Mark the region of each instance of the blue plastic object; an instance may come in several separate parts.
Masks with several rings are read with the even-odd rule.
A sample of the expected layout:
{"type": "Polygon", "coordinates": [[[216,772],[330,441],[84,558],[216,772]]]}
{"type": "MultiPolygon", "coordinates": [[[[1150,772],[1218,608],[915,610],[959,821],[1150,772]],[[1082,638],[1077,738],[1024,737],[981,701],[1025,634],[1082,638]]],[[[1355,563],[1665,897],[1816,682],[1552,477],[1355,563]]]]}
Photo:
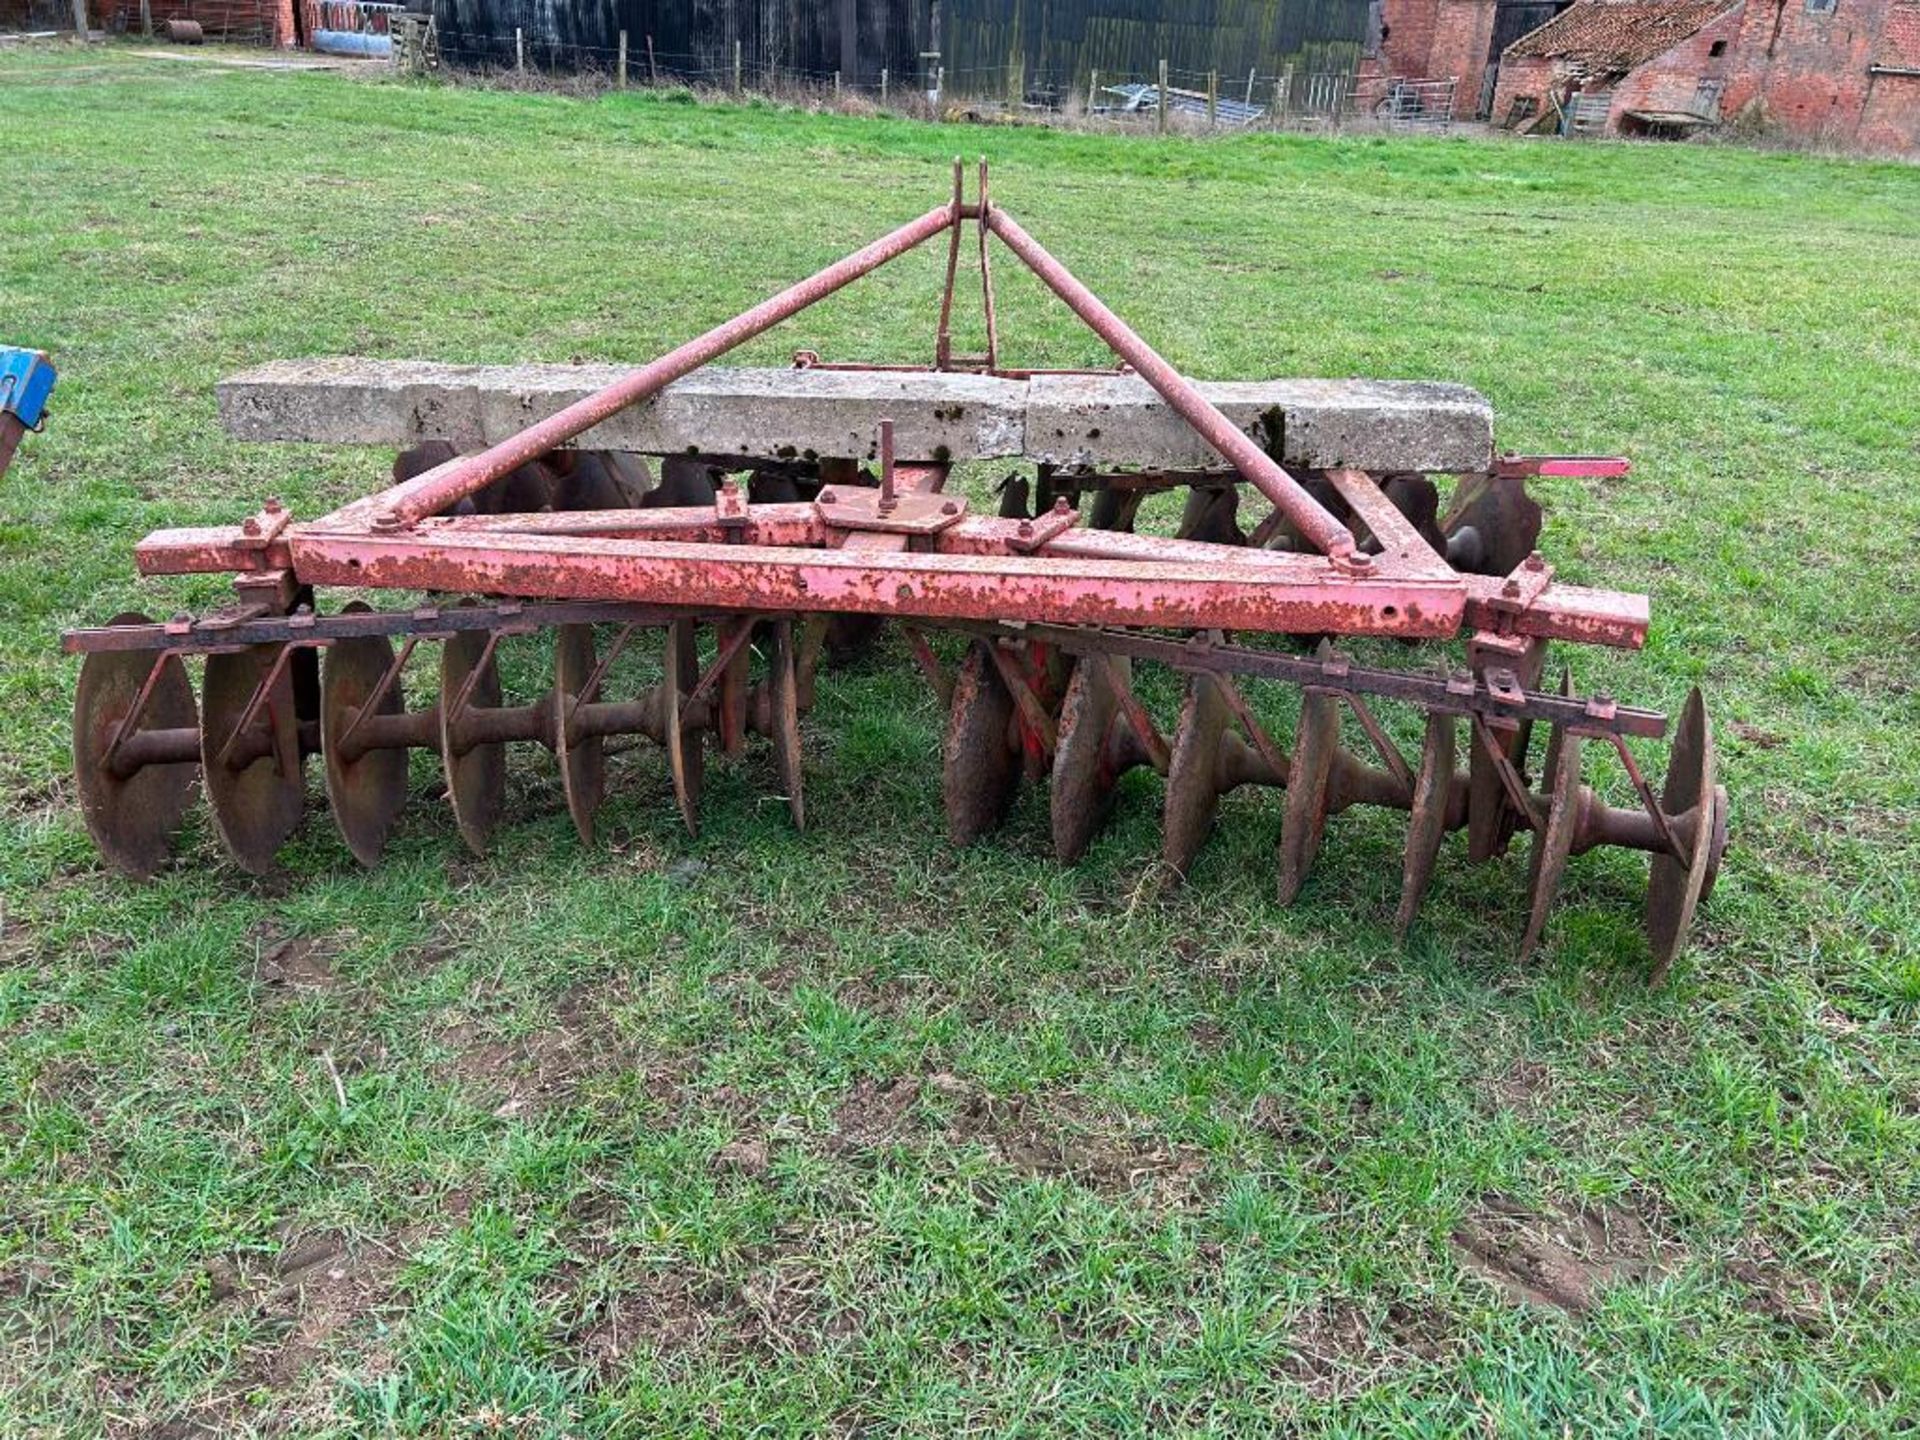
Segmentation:
{"type": "Polygon", "coordinates": [[[0,345],[0,415],[13,415],[26,429],[38,429],[44,414],[46,401],[54,386],[56,375],[55,369],[44,352],[0,345]]]}

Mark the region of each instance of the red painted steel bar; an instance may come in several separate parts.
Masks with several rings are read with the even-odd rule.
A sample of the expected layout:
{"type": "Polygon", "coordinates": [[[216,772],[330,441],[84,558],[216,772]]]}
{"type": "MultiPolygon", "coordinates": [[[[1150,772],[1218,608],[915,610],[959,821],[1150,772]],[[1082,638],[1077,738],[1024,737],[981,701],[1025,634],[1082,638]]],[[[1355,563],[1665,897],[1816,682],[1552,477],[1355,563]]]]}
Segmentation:
{"type": "Polygon", "coordinates": [[[1269,632],[1363,634],[1442,639],[1457,633],[1464,615],[1465,591],[1457,582],[1402,576],[1384,562],[1377,577],[1330,577],[1319,557],[1290,554],[1261,567],[897,552],[895,536],[874,531],[874,544],[823,550],[437,531],[428,542],[407,534],[351,534],[295,529],[289,537],[296,571],[306,583],[590,600],[616,600],[747,611],[853,612],[931,620],[998,620],[1014,615],[1035,623],[1170,626],[1269,632]]]}
{"type": "Polygon", "coordinates": [[[734,348],[957,223],[955,207],[946,203],[906,225],[591,395],[490,448],[384,492],[374,500],[376,522],[389,527],[410,524],[448,508],[527,463],[542,456],[734,348]]]}
{"type": "Polygon", "coordinates": [[[1354,556],[1353,536],[1287,473],[1021,227],[1001,209],[983,206],[982,223],[992,231],[1219,453],[1278,507],[1315,546],[1331,557],[1354,556]]]}

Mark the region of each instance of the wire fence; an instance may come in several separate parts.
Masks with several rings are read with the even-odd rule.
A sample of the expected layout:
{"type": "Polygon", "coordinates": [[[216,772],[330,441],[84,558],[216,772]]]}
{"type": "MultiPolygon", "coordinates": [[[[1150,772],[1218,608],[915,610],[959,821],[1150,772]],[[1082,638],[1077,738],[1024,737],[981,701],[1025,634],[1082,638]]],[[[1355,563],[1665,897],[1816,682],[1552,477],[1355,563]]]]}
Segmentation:
{"type": "Polygon", "coordinates": [[[882,111],[923,118],[1011,124],[1062,124],[1133,131],[1188,134],[1266,129],[1380,128],[1445,133],[1453,121],[1453,82],[1392,80],[1356,75],[1354,68],[1251,70],[1233,75],[1166,66],[1149,73],[1091,71],[1077,83],[1027,83],[1017,67],[947,67],[930,55],[908,72],[896,74],[887,66],[857,83],[838,70],[778,64],[752,59],[738,46],[733,56],[658,50],[647,38],[626,35],[611,47],[518,28],[507,31],[458,29],[430,24],[438,55],[453,69],[498,82],[568,89],[675,89],[722,97],[732,94],[819,107],[882,111]]]}

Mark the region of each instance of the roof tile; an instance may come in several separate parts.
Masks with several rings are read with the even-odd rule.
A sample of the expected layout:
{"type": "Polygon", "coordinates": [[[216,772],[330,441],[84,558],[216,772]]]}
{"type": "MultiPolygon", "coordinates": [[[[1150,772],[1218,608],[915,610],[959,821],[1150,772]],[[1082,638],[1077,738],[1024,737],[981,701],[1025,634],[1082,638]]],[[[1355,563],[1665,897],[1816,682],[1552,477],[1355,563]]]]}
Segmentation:
{"type": "Polygon", "coordinates": [[[1624,73],[1678,44],[1736,6],[1740,0],[1580,0],[1550,21],[1511,44],[1505,53],[1506,58],[1531,57],[1576,61],[1591,72],[1624,73]]]}

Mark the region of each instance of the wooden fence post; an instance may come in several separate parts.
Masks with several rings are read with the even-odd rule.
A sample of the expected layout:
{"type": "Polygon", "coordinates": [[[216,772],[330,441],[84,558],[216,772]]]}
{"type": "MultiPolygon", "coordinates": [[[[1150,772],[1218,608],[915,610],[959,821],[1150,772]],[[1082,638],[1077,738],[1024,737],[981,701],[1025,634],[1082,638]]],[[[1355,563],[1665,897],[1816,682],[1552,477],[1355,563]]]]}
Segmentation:
{"type": "Polygon", "coordinates": [[[1217,128],[1218,120],[1218,70],[1209,70],[1208,75],[1207,102],[1207,122],[1210,130],[1217,128]]]}
{"type": "Polygon", "coordinates": [[[889,97],[889,68],[882,66],[880,80],[880,102],[883,109],[887,106],[889,97]]]}
{"type": "Polygon", "coordinates": [[[141,0],[140,7],[140,15],[142,35],[150,39],[153,34],[150,0],[141,0]]]}
{"type": "Polygon", "coordinates": [[[1168,77],[1168,62],[1164,58],[1159,61],[1158,69],[1157,106],[1157,124],[1158,132],[1163,135],[1168,131],[1168,99],[1167,95],[1168,77]]]}
{"type": "Polygon", "coordinates": [[[1275,82],[1274,111],[1273,121],[1277,128],[1283,121],[1291,102],[1291,83],[1294,69],[1289,63],[1275,82]]]}
{"type": "Polygon", "coordinates": [[[1086,109],[1089,117],[1093,115],[1098,104],[1100,71],[1094,68],[1090,73],[1090,77],[1086,109]]]}
{"type": "Polygon", "coordinates": [[[736,38],[733,49],[733,91],[737,97],[742,92],[742,42],[736,38]]]}
{"type": "Polygon", "coordinates": [[[1023,67],[1019,58],[1015,57],[1009,61],[1007,104],[1010,112],[1017,112],[1024,100],[1023,67]]]}
{"type": "Polygon", "coordinates": [[[841,101],[842,75],[841,70],[834,70],[833,75],[833,92],[836,105],[841,101]]]}
{"type": "Polygon", "coordinates": [[[1250,69],[1245,94],[1245,103],[1250,113],[1252,105],[1256,76],[1256,69],[1250,69]]]}
{"type": "Polygon", "coordinates": [[[617,73],[617,87],[622,90],[627,89],[628,79],[628,32],[622,28],[618,34],[617,73]]]}
{"type": "Polygon", "coordinates": [[[515,27],[514,34],[515,40],[516,72],[523,72],[525,67],[524,38],[522,27],[515,27]]]}
{"type": "Polygon", "coordinates": [[[653,36],[649,33],[646,37],[646,45],[648,62],[649,82],[651,86],[657,87],[659,82],[654,45],[653,36]]]}

